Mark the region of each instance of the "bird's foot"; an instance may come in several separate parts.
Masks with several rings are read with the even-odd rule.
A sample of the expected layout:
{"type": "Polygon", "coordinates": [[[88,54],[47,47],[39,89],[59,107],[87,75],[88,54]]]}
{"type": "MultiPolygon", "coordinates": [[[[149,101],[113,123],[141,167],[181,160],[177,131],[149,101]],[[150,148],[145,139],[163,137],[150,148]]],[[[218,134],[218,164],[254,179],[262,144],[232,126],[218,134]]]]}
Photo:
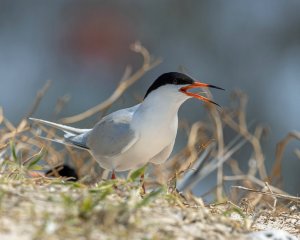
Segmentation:
{"type": "Polygon", "coordinates": [[[141,174],[140,178],[140,182],[141,186],[140,193],[142,196],[146,194],[146,191],[144,178],[144,174],[145,173],[141,174]]]}
{"type": "Polygon", "coordinates": [[[112,171],[111,180],[117,179],[116,178],[115,171],[114,170],[112,171]]]}

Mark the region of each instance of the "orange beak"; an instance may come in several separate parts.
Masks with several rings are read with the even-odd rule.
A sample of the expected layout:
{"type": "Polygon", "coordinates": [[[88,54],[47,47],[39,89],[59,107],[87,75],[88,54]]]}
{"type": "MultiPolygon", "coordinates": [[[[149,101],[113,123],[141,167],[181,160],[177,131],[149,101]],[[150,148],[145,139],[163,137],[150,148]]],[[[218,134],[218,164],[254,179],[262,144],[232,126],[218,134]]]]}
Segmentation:
{"type": "Polygon", "coordinates": [[[220,105],[213,101],[209,99],[198,94],[193,93],[189,92],[186,92],[190,89],[199,88],[204,88],[202,87],[209,88],[213,88],[222,90],[226,90],[225,89],[212,85],[204,83],[198,82],[194,82],[193,84],[180,88],[180,90],[179,91],[191,97],[196,98],[205,102],[213,103],[214,104],[220,107],[220,105]]]}

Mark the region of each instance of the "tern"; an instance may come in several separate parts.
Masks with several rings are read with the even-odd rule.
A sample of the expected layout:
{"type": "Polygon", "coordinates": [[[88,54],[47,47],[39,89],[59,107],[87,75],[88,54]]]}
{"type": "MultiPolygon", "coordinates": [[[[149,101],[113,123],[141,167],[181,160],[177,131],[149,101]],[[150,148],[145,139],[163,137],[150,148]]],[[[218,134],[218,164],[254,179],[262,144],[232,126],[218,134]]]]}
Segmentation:
{"type": "Polygon", "coordinates": [[[142,102],[132,107],[119,110],[104,117],[91,129],[80,129],[56,123],[34,118],[29,118],[34,122],[50,126],[64,131],[64,139],[50,139],[50,140],[87,150],[92,155],[102,168],[112,171],[112,178],[115,178],[115,172],[137,169],[149,163],[158,164],[164,163],[169,157],[173,149],[177,133],[178,125],[178,111],[181,105],[187,100],[191,98],[195,98],[219,106],[217,103],[201,95],[187,91],[196,88],[212,88],[225,90],[217,86],[196,81],[191,77],[185,74],[176,72],[167,72],[158,77],[148,89],[142,102]]]}

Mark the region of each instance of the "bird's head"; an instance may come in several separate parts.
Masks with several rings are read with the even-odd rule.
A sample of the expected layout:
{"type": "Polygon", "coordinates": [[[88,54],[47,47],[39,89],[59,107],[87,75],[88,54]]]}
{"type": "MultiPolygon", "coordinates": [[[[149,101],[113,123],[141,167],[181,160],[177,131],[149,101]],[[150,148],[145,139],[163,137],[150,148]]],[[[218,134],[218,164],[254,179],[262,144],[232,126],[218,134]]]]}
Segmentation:
{"type": "Polygon", "coordinates": [[[180,100],[183,101],[189,98],[196,98],[205,102],[212,103],[219,106],[217,103],[205,97],[195,93],[187,91],[196,88],[212,88],[224,90],[224,89],[213,85],[200,82],[196,81],[187,75],[182,73],[174,72],[169,72],[163,74],[157,78],[149,88],[144,98],[145,100],[149,95],[156,94],[162,95],[162,97],[168,97],[166,95],[171,95],[180,100]]]}

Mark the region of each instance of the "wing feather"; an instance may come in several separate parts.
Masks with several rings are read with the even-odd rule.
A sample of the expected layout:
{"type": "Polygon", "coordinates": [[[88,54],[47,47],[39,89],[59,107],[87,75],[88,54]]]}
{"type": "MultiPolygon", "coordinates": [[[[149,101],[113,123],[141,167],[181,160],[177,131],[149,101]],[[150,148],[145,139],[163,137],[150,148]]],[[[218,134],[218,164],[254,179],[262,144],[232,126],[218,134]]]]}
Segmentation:
{"type": "Polygon", "coordinates": [[[119,110],[103,118],[89,133],[87,140],[87,145],[91,150],[95,156],[100,157],[114,157],[125,152],[137,142],[138,136],[136,132],[132,130],[130,125],[134,111],[138,106],[136,106],[131,108],[119,110]]]}

